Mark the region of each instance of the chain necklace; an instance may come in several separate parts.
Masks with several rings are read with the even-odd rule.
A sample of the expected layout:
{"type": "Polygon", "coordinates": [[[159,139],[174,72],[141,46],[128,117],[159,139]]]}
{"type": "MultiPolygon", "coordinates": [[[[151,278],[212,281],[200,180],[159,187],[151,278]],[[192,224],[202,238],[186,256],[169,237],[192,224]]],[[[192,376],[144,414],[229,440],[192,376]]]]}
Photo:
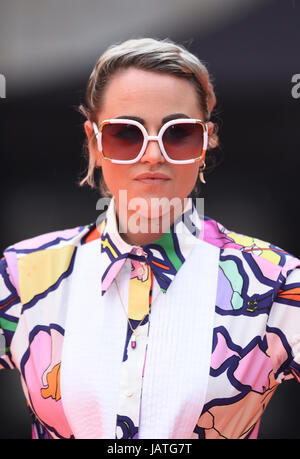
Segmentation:
{"type": "MultiPolygon", "coordinates": [[[[123,310],[127,319],[128,324],[132,332],[131,346],[133,350],[134,349],[136,348],[136,341],[137,331],[140,326],[145,318],[148,314],[148,313],[144,315],[144,316],[135,329],[132,326],[128,317],[128,313],[126,313],[126,309],[122,300],[119,289],[116,279],[114,281],[116,286],[121,305],[122,305],[123,310]]],[[[161,289],[160,289],[157,295],[153,301],[153,303],[151,300],[151,307],[153,304],[157,299],[161,292],[161,289]]]]}

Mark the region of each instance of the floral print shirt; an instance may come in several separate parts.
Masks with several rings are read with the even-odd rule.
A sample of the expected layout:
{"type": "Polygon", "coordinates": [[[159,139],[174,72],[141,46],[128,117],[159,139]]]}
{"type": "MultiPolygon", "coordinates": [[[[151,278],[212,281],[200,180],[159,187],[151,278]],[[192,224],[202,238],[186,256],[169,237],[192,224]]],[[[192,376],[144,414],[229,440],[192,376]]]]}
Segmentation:
{"type": "MultiPolygon", "coordinates": [[[[229,230],[211,218],[199,216],[192,203],[163,236],[150,244],[142,246],[132,246],[124,241],[116,228],[116,221],[111,206],[100,224],[93,223],[88,225],[41,235],[15,244],[6,249],[0,263],[0,369],[17,368],[31,415],[32,438],[147,438],[143,432],[147,407],[147,392],[143,391],[145,373],[150,364],[147,355],[147,346],[152,332],[152,305],[160,306],[159,298],[172,295],[172,286],[181,281],[180,273],[193,255],[193,240],[201,239],[206,246],[218,249],[217,284],[209,359],[210,365],[205,398],[197,415],[197,407],[188,408],[196,420],[186,438],[257,438],[260,419],[279,383],[292,378],[300,379],[300,260],[273,244],[229,230]],[[112,299],[110,316],[103,316],[103,333],[98,339],[93,323],[98,318],[89,313],[92,294],[84,291],[86,302],[82,305],[77,347],[73,346],[74,358],[66,350],[66,336],[70,333],[72,321],[67,317],[72,309],[74,290],[84,290],[85,271],[79,255],[84,246],[90,254],[96,253],[103,265],[100,278],[94,277],[99,297],[112,299]],[[100,351],[108,361],[106,369],[110,369],[109,354],[114,335],[119,340],[118,363],[109,374],[98,371],[99,394],[93,393],[93,387],[86,369],[98,364],[86,353],[84,358],[81,349],[90,338],[101,345],[100,351]],[[83,397],[74,409],[68,399],[69,390],[61,376],[64,368],[66,374],[73,365],[77,369],[83,397]],[[75,421],[76,410],[89,410],[90,415],[75,421]],[[112,385],[116,388],[107,403],[105,398],[112,385]],[[132,330],[137,329],[136,347],[131,343],[134,339],[132,330]],[[93,399],[100,407],[95,415],[93,399]],[[110,429],[105,430],[105,419],[109,419],[110,429]],[[114,333],[114,316],[119,323],[114,333]],[[103,419],[103,426],[99,426],[98,419],[103,419]],[[120,289],[117,296],[116,283],[120,289]]],[[[178,438],[175,427],[168,438],[178,438]]],[[[96,265],[90,255],[91,272],[96,265]]],[[[170,329],[174,326],[170,315],[170,329]]]]}

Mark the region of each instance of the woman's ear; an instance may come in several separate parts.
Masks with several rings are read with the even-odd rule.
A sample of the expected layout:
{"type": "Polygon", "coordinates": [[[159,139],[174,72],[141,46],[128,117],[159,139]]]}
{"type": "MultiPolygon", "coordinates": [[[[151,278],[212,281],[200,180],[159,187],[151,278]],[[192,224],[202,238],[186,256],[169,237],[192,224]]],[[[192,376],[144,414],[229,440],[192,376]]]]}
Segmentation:
{"type": "Polygon", "coordinates": [[[218,125],[216,125],[211,121],[207,123],[208,125],[208,148],[216,148],[218,145],[218,139],[216,135],[215,128],[218,125]]]}
{"type": "Polygon", "coordinates": [[[210,121],[206,124],[208,124],[208,136],[210,137],[212,134],[214,130],[214,123],[210,121]]]}
{"type": "Polygon", "coordinates": [[[90,141],[94,133],[92,123],[88,120],[84,122],[84,127],[88,140],[89,141],[90,141]]]}
{"type": "Polygon", "coordinates": [[[98,149],[97,138],[96,140],[92,122],[88,120],[84,122],[84,128],[87,136],[89,149],[90,155],[93,155],[96,160],[95,164],[97,167],[101,167],[101,158],[100,153],[98,149]]]}

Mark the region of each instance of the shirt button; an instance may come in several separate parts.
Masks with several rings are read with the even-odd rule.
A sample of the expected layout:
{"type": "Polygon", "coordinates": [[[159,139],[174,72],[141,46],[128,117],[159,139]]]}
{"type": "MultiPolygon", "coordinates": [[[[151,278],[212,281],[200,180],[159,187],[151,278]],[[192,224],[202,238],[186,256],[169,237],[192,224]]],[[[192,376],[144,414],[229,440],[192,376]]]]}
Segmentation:
{"type": "Polygon", "coordinates": [[[134,393],[129,391],[129,393],[128,391],[126,395],[128,396],[126,397],[131,397],[135,394],[134,393]]]}

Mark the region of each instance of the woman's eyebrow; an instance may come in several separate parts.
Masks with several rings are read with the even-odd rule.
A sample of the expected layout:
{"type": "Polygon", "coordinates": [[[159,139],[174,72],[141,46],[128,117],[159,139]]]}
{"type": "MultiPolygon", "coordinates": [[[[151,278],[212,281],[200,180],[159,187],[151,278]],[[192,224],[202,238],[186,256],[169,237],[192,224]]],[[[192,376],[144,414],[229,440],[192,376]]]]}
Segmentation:
{"type": "Polygon", "coordinates": [[[142,124],[146,123],[145,122],[142,118],[130,115],[124,115],[116,117],[116,119],[128,119],[136,121],[142,124]]]}
{"type": "MultiPolygon", "coordinates": [[[[183,118],[190,118],[189,116],[183,113],[173,113],[175,114],[171,114],[162,119],[162,124],[166,124],[165,123],[174,119],[183,118]]],[[[145,124],[145,120],[142,119],[142,118],[130,115],[124,115],[116,117],[116,119],[127,119],[134,120],[144,125],[145,124]]]]}
{"type": "Polygon", "coordinates": [[[162,119],[162,123],[165,124],[165,123],[174,119],[183,118],[191,118],[187,115],[182,113],[177,113],[169,115],[162,119]]]}

